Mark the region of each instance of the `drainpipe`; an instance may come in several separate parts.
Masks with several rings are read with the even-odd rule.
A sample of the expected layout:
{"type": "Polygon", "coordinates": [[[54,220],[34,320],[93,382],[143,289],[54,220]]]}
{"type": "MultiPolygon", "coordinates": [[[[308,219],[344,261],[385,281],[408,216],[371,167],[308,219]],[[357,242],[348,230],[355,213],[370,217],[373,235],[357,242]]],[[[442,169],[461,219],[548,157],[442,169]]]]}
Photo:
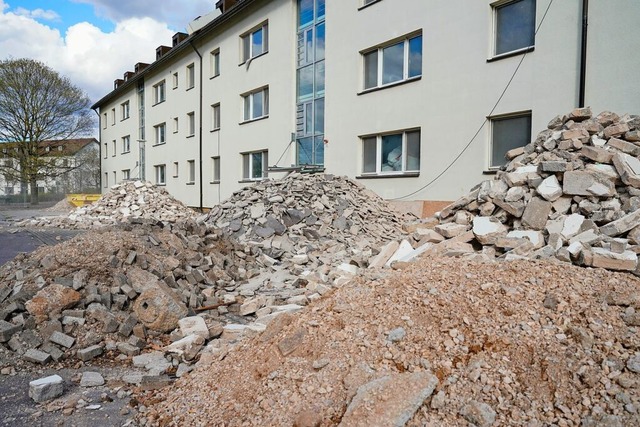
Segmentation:
{"type": "Polygon", "coordinates": [[[583,108],[585,105],[586,79],[587,57],[588,28],[588,18],[589,0],[582,0],[582,36],[581,45],[580,68],[580,81],[579,94],[578,107],[583,108]]]}
{"type": "Polygon", "coordinates": [[[98,109],[93,109],[93,111],[97,114],[98,118],[98,122],[99,138],[98,137],[99,143],[99,158],[100,164],[99,183],[99,187],[100,191],[102,191],[103,185],[102,178],[103,174],[102,169],[102,158],[103,160],[102,151],[101,133],[102,127],[100,121],[100,113],[96,110],[98,109]]]}
{"type": "Polygon", "coordinates": [[[199,208],[202,213],[203,207],[203,138],[203,74],[203,61],[202,56],[193,43],[193,41],[189,41],[191,46],[199,58],[199,208]]]}

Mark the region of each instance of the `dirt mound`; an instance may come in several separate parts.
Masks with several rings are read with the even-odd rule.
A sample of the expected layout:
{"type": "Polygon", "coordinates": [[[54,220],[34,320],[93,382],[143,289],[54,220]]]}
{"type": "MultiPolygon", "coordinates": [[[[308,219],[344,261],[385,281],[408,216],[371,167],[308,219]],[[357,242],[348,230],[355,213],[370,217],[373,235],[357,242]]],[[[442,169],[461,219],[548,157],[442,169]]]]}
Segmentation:
{"type": "Polygon", "coordinates": [[[50,207],[45,209],[45,211],[52,212],[70,212],[76,209],[76,206],[75,206],[69,202],[66,198],[64,198],[58,202],[54,205],[50,207]]]}
{"type": "Polygon", "coordinates": [[[217,348],[187,377],[178,381],[171,389],[147,397],[146,421],[154,425],[309,425],[376,425],[382,415],[400,424],[453,426],[466,425],[466,421],[479,425],[640,425],[637,409],[640,402],[640,359],[636,309],[640,300],[640,280],[625,274],[547,262],[524,261],[481,263],[456,259],[423,259],[402,271],[370,278],[360,278],[320,300],[296,317],[282,316],[272,322],[265,333],[234,348],[217,348]],[[435,390],[428,386],[433,376],[438,380],[435,390]]]}
{"type": "Polygon", "coordinates": [[[79,207],[69,214],[53,218],[39,218],[24,221],[18,225],[29,226],[54,226],[64,228],[71,228],[84,229],[111,226],[118,223],[136,221],[142,219],[153,219],[170,223],[194,217],[195,212],[173,197],[162,187],[156,186],[148,182],[136,181],[132,181],[114,186],[96,202],[86,206],[79,207]]]}

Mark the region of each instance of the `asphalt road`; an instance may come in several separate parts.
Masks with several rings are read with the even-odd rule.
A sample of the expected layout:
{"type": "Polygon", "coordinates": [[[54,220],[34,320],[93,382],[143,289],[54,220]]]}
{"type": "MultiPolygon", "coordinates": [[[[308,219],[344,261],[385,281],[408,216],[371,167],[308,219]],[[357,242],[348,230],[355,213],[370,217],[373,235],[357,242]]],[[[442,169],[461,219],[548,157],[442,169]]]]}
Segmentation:
{"type": "Polygon", "coordinates": [[[79,233],[79,231],[73,230],[67,230],[52,228],[38,228],[16,227],[15,222],[23,219],[35,217],[56,215],[61,213],[56,212],[46,211],[42,207],[27,209],[11,209],[0,206],[0,267],[12,259],[18,254],[25,252],[31,252],[43,245],[47,245],[51,246],[70,239],[79,233]]]}

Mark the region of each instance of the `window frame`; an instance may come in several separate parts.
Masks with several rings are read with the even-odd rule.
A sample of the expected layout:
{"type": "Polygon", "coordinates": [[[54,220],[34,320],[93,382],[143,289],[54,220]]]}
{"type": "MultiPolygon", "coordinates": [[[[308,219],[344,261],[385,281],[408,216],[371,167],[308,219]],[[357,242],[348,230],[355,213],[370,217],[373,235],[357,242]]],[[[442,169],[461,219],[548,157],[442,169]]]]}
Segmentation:
{"type": "Polygon", "coordinates": [[[179,71],[178,73],[177,71],[172,74],[172,89],[178,89],[179,85],[179,71]]]}
{"type": "Polygon", "coordinates": [[[113,140],[112,141],[112,153],[111,157],[116,157],[117,149],[117,140],[115,139],[113,140]]]}
{"type": "Polygon", "coordinates": [[[122,144],[122,153],[120,154],[125,154],[130,152],[130,135],[127,135],[121,138],[122,144]]]}
{"type": "Polygon", "coordinates": [[[195,136],[196,128],[195,111],[194,111],[187,113],[187,132],[188,130],[187,138],[190,138],[195,136]]]}
{"type": "Polygon", "coordinates": [[[154,126],[154,146],[166,144],[167,140],[166,129],[166,122],[164,122],[154,126]],[[162,132],[161,129],[165,129],[162,132]]]}
{"type": "Polygon", "coordinates": [[[220,156],[214,156],[210,159],[212,159],[212,179],[211,183],[216,184],[220,183],[220,156]]]}
{"type": "Polygon", "coordinates": [[[242,157],[242,164],[243,180],[239,182],[254,182],[263,180],[268,178],[267,166],[268,164],[268,150],[264,150],[259,150],[241,153],[242,157]],[[254,171],[252,159],[255,154],[261,154],[262,175],[259,177],[254,176],[254,171]]]}
{"type": "Polygon", "coordinates": [[[241,123],[247,123],[268,118],[269,116],[269,86],[265,86],[240,95],[243,97],[243,110],[241,123]],[[262,97],[262,114],[258,116],[253,116],[255,104],[254,96],[260,94],[262,97]]]}
{"type": "Polygon", "coordinates": [[[121,171],[122,173],[122,181],[130,180],[130,169],[126,169],[121,171]]]}
{"type": "Polygon", "coordinates": [[[108,158],[108,143],[104,142],[106,143],[103,143],[104,149],[103,158],[106,159],[108,158]]]}
{"type": "Polygon", "coordinates": [[[370,48],[361,51],[362,77],[362,93],[366,93],[402,84],[419,80],[422,78],[423,68],[423,31],[420,29],[370,48]],[[384,54],[385,50],[401,43],[403,44],[403,63],[402,78],[388,83],[384,83],[384,54]],[[411,41],[420,37],[420,73],[413,76],[410,75],[411,63],[411,41]],[[375,65],[376,81],[374,86],[367,87],[367,79],[368,69],[367,56],[373,53],[376,53],[375,65]]]}
{"type": "Polygon", "coordinates": [[[269,41],[268,20],[266,20],[240,35],[240,66],[260,56],[267,54],[269,50],[269,41]],[[253,47],[253,36],[260,31],[262,31],[261,53],[255,53],[253,47]]]}
{"type": "Polygon", "coordinates": [[[179,132],[179,117],[174,117],[173,120],[173,133],[175,134],[179,132]]]}
{"type": "Polygon", "coordinates": [[[190,160],[187,160],[187,170],[188,174],[187,179],[187,185],[191,185],[195,184],[196,174],[195,158],[190,160]]]}
{"type": "Polygon", "coordinates": [[[154,165],[154,168],[155,184],[160,186],[161,185],[166,185],[166,164],[157,164],[159,165],[154,165]]]}
{"type": "Polygon", "coordinates": [[[195,86],[195,65],[196,64],[192,63],[186,66],[186,89],[187,91],[194,88],[195,86]]]}
{"type": "Polygon", "coordinates": [[[220,130],[221,120],[221,102],[220,104],[219,102],[212,105],[211,104],[212,120],[212,128],[211,130],[212,132],[220,130]]]}
{"type": "Polygon", "coordinates": [[[121,121],[123,121],[129,118],[130,118],[130,101],[128,100],[121,104],[121,121]]]}
{"type": "Polygon", "coordinates": [[[216,48],[210,52],[210,79],[212,79],[219,76],[220,74],[220,48],[216,48]]]}
{"type": "Polygon", "coordinates": [[[361,4],[358,8],[358,10],[361,10],[366,8],[372,5],[381,1],[383,0],[362,0],[361,3],[361,4]]]}
{"type": "Polygon", "coordinates": [[[109,180],[108,176],[109,174],[108,172],[104,172],[103,183],[103,188],[108,188],[109,186],[109,180]]]}
{"type": "Polygon", "coordinates": [[[153,85],[154,93],[154,102],[153,106],[157,105],[166,101],[166,82],[164,79],[159,82],[153,85]]]}
{"type": "Polygon", "coordinates": [[[173,162],[173,178],[178,178],[179,174],[179,162],[173,162]]]}
{"type": "MultiPolygon", "coordinates": [[[[498,165],[493,165],[494,145],[495,133],[494,126],[496,122],[527,117],[529,118],[529,126],[528,141],[525,145],[531,142],[532,136],[533,117],[532,110],[523,110],[510,113],[496,115],[487,117],[489,124],[489,135],[488,139],[489,143],[488,146],[487,171],[491,172],[498,171],[507,162],[506,158],[498,165]]],[[[511,149],[521,147],[517,146],[518,147],[513,147],[506,151],[505,154],[511,149]]]]}
{"type": "Polygon", "coordinates": [[[490,6],[492,14],[492,31],[491,56],[488,60],[488,62],[510,57],[529,52],[535,50],[535,35],[537,12],[537,0],[533,0],[534,13],[532,25],[533,37],[533,43],[528,46],[522,46],[518,48],[503,52],[497,54],[499,33],[498,22],[498,14],[500,9],[525,0],[501,0],[493,2],[490,6]]]}
{"type": "Polygon", "coordinates": [[[422,138],[423,134],[420,127],[411,128],[373,134],[361,135],[360,140],[361,154],[360,158],[362,163],[360,168],[361,172],[360,178],[381,177],[414,177],[419,176],[421,170],[422,144],[422,138]],[[383,138],[400,134],[402,138],[402,165],[401,170],[383,170],[383,165],[388,162],[383,162],[383,138]],[[408,135],[413,133],[418,133],[418,165],[417,169],[410,169],[408,164],[409,162],[408,135]],[[365,160],[366,152],[365,141],[375,139],[375,171],[365,171],[365,160]]]}

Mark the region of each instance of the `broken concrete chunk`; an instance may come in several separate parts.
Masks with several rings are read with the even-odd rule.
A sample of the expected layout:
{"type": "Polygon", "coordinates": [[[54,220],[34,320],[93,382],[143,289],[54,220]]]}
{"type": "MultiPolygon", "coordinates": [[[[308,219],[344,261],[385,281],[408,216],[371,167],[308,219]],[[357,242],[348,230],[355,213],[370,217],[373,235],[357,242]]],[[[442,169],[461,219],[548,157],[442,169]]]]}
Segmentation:
{"type": "Polygon", "coordinates": [[[183,336],[187,336],[193,334],[201,336],[205,339],[209,339],[209,330],[204,319],[199,316],[192,316],[190,317],[186,317],[178,321],[178,325],[183,336]]]}
{"type": "Polygon", "coordinates": [[[555,175],[551,175],[542,181],[536,189],[539,194],[545,199],[551,202],[556,200],[561,197],[563,193],[562,188],[559,183],[555,175]]]}
{"type": "Polygon", "coordinates": [[[636,188],[640,188],[640,161],[635,157],[622,153],[616,153],[612,159],[615,167],[621,179],[625,184],[630,185],[636,188]]]}
{"type": "Polygon", "coordinates": [[[29,382],[29,397],[36,402],[41,403],[58,397],[62,395],[64,391],[64,383],[62,378],[58,375],[54,375],[50,376],[29,382]]]}
{"type": "Polygon", "coordinates": [[[161,332],[168,332],[174,329],[178,325],[178,320],[186,316],[188,311],[184,304],[166,284],[156,280],[154,288],[148,289],[141,293],[134,303],[133,309],[138,319],[149,329],[161,332]]]}
{"type": "Polygon", "coordinates": [[[486,245],[493,244],[496,239],[506,234],[508,230],[508,228],[496,219],[491,217],[475,217],[473,221],[473,232],[475,237],[481,244],[486,245]]]}
{"type": "Polygon", "coordinates": [[[615,186],[608,180],[603,178],[601,175],[588,171],[571,171],[565,173],[563,179],[563,193],[566,195],[594,196],[605,197],[610,197],[616,194],[615,186]]]}
{"type": "Polygon", "coordinates": [[[522,224],[534,230],[543,230],[546,224],[552,209],[552,204],[548,201],[535,197],[529,201],[522,216],[522,224]]]}
{"type": "Polygon", "coordinates": [[[51,360],[51,356],[47,353],[36,349],[28,349],[23,358],[28,361],[33,363],[46,364],[51,360]]]}
{"type": "Polygon", "coordinates": [[[99,345],[94,345],[77,351],[77,357],[83,361],[88,361],[96,357],[97,357],[103,353],[103,347],[99,345]]]}
{"type": "Polygon", "coordinates": [[[639,225],[640,225],[640,209],[630,213],[615,221],[610,222],[600,227],[600,232],[605,235],[612,237],[618,236],[626,232],[639,225]]]}
{"type": "Polygon", "coordinates": [[[66,348],[71,348],[75,342],[75,338],[72,337],[63,333],[56,331],[54,331],[49,338],[49,341],[62,346],[66,348]]]}
{"type": "Polygon", "coordinates": [[[339,426],[371,426],[375,425],[394,426],[403,426],[413,417],[416,412],[433,392],[439,381],[435,376],[427,372],[418,372],[416,373],[400,373],[384,376],[359,387],[356,394],[349,404],[339,426]]]}
{"type": "Polygon", "coordinates": [[[636,270],[638,262],[638,258],[635,252],[629,251],[628,250],[621,253],[616,253],[603,248],[595,247],[591,249],[593,256],[592,266],[604,268],[611,270],[632,271],[636,270]]]}
{"type": "Polygon", "coordinates": [[[21,330],[21,328],[19,325],[15,325],[4,320],[0,320],[0,342],[8,342],[14,334],[21,330]]]}

